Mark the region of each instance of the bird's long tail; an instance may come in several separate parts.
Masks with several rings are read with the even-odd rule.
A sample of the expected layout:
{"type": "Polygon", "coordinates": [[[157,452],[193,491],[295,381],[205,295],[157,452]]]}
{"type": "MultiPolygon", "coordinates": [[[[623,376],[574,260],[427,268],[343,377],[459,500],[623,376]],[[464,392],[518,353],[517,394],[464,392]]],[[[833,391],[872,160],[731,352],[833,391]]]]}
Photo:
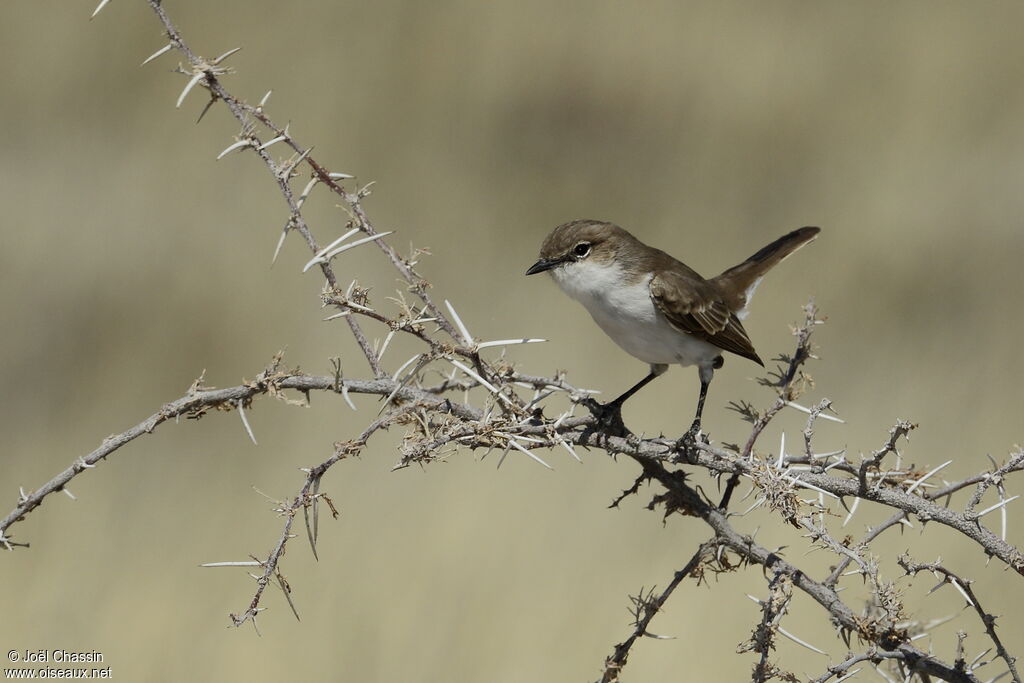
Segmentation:
{"type": "Polygon", "coordinates": [[[788,233],[764,247],[743,262],[725,271],[711,281],[721,286],[724,292],[730,292],[737,300],[730,303],[732,308],[737,311],[745,309],[759,281],[767,271],[782,261],[798,249],[814,239],[821,230],[817,227],[803,227],[788,233]]]}

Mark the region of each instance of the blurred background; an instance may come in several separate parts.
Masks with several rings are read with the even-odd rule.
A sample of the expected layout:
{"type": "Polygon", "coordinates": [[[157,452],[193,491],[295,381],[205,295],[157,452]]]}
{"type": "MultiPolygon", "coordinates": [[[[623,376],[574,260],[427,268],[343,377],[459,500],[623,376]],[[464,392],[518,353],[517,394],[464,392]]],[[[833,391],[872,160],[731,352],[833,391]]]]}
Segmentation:
{"type": "MultiPolygon", "coordinates": [[[[1021,436],[1024,167],[1024,6],[1009,2],[505,2],[379,0],[373,3],[168,0],[164,5],[196,52],[211,57],[241,45],[226,87],[253,102],[273,88],[267,111],[331,168],[376,183],[365,208],[394,245],[431,248],[420,269],[481,339],[538,336],[550,343],[510,349],[509,358],[537,375],[565,368],[572,382],[615,396],[647,371],[598,333],[584,311],[544,278],[523,278],[546,232],[563,221],[587,216],[615,221],[710,277],[798,225],[822,225],[821,237],[767,277],[745,326],[764,358],[792,349],[790,327],[812,295],[826,316],[808,404],[829,396],[846,424],[819,424],[817,445],[857,454],[879,447],[896,417],[918,422],[903,459],[925,468],[956,458],[942,474],[956,479],[1003,460],[1021,436]]],[[[0,558],[6,591],[0,643],[10,649],[97,649],[118,680],[277,680],[320,675],[360,681],[586,681],[629,630],[628,593],[667,582],[709,532],[700,522],[646,511],[650,488],[611,511],[611,499],[632,483],[637,467],[594,450],[580,464],[557,452],[546,454],[555,472],[511,455],[503,466],[465,451],[440,464],[392,473],[400,427],[374,441],[363,458],[336,465],[322,484],[342,515],[322,522],[319,563],[299,537],[282,561],[303,621],[296,622],[277,589],[268,589],[260,632],[228,628],[228,613],[244,611],[255,587],[243,570],[198,568],[199,563],[266,556],[281,532],[273,501],[295,495],[305,466],[319,463],[377,412],[376,400],[359,397],[355,414],[337,397],[315,396],[308,410],[262,398],[248,414],[260,445],[252,446],[235,414],[163,426],[72,483],[76,501],[57,494],[11,531],[33,547],[0,558]]],[[[366,371],[343,323],[322,323],[317,272],[299,273],[309,254],[295,235],[269,267],[286,211],[265,169],[249,154],[215,158],[239,130],[219,105],[195,126],[206,95],[198,88],[175,110],[184,81],[171,54],[138,68],[165,40],[146,3],[115,0],[90,23],[94,2],[6,2],[0,10],[0,203],[0,304],[4,510],[94,447],[181,395],[204,369],[209,386],[230,386],[255,375],[284,347],[287,365],[320,374],[340,355],[351,377],[366,371]]],[[[681,586],[651,629],[678,639],[639,642],[625,671],[627,680],[744,680],[755,659],[733,653],[760,617],[744,593],[767,595],[760,570],[750,569],[681,586]]],[[[886,556],[882,574],[907,589],[892,559],[903,550],[971,576],[1010,644],[1024,641],[1019,581],[951,533],[915,522],[874,547],[886,556]]],[[[675,369],[629,402],[625,418],[635,431],[681,433],[691,417],[698,383],[693,369],[675,369]]],[[[716,377],[703,423],[716,441],[741,441],[748,426],[723,408],[730,399],[768,405],[773,394],[755,383],[756,365],[733,357],[716,377]]],[[[736,523],[767,545],[788,545],[788,559],[820,572],[831,561],[774,518],[755,514],[736,523]]],[[[783,626],[839,659],[847,653],[818,607],[799,594],[783,626]]],[[[399,286],[376,252],[366,249],[336,265],[340,278],[372,283],[377,303],[399,286]]],[[[923,620],[961,613],[962,600],[948,587],[926,598],[928,578],[907,592],[909,615],[923,620]]],[[[986,647],[979,624],[970,613],[934,632],[933,649],[951,662],[957,628],[968,630],[970,656],[986,647]]],[[[309,201],[307,215],[322,242],[338,235],[348,217],[322,192],[309,201]]],[[[775,656],[801,677],[821,675],[831,660],[783,641],[775,656]]],[[[773,453],[783,432],[797,445],[804,418],[794,412],[771,426],[761,448],[773,453]]],[[[885,512],[864,504],[845,531],[857,537],[885,512]]],[[[1009,541],[1024,543],[1024,518],[1011,504],[1009,541]]],[[[844,596],[858,610],[864,593],[855,578],[844,596]]],[[[391,369],[410,354],[395,346],[391,369]]]]}

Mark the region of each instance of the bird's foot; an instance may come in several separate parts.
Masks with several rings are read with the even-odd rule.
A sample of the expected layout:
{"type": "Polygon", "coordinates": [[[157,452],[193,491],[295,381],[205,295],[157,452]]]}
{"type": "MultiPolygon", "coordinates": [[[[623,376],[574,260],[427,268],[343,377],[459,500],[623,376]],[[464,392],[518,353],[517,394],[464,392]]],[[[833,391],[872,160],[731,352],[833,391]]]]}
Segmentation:
{"type": "Polygon", "coordinates": [[[621,413],[621,403],[614,401],[603,405],[590,397],[581,402],[597,420],[593,431],[600,431],[608,435],[626,438],[631,433],[624,424],[621,413]]]}
{"type": "Polygon", "coordinates": [[[695,420],[688,431],[676,442],[675,449],[676,453],[673,458],[674,462],[684,461],[692,462],[696,460],[698,444],[705,444],[709,443],[707,436],[701,430],[700,420],[695,420]]]}

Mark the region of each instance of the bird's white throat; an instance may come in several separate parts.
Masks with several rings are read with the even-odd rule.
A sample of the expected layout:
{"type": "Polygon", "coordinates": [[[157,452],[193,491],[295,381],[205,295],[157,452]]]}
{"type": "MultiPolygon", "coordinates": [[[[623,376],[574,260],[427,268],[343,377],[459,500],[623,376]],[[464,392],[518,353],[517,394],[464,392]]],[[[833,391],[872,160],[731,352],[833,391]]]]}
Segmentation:
{"type": "Polygon", "coordinates": [[[698,338],[675,329],[657,309],[650,295],[650,282],[654,273],[648,273],[638,278],[627,272],[615,261],[599,262],[592,260],[567,263],[550,271],[554,279],[564,292],[581,303],[604,332],[623,349],[638,359],[653,365],[679,364],[684,365],[708,365],[722,352],[717,347],[698,338]]]}

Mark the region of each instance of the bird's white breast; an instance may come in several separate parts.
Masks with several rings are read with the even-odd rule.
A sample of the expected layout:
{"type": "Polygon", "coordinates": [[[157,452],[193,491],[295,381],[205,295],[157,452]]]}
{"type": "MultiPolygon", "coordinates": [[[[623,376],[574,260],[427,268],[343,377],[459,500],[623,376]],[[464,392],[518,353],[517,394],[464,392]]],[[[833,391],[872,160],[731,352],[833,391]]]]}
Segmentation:
{"type": "Polygon", "coordinates": [[[656,307],[650,296],[649,286],[653,273],[632,281],[615,262],[599,263],[592,260],[566,264],[551,271],[553,277],[563,291],[582,304],[605,333],[622,348],[635,357],[649,364],[707,365],[722,351],[709,343],[673,328],[656,307]]]}

